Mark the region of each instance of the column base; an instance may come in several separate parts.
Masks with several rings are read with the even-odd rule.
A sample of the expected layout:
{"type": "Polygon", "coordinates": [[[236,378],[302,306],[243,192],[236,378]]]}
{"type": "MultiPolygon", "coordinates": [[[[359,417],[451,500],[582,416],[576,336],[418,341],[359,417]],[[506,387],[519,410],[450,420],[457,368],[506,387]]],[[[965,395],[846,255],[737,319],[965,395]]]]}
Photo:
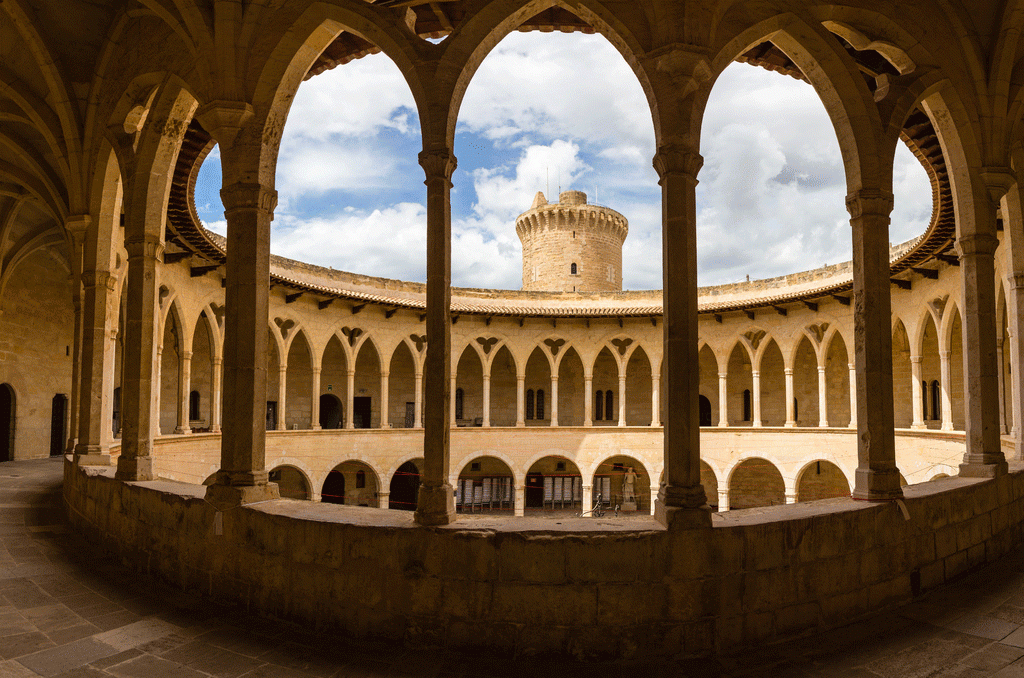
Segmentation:
{"type": "Polygon", "coordinates": [[[313,425],[315,426],[311,426],[310,430],[322,430],[322,427],[319,425],[313,425]]]}
{"type": "Polygon", "coordinates": [[[152,460],[149,456],[139,457],[126,457],[123,455],[118,458],[117,469],[115,476],[116,479],[130,482],[154,480],[156,477],[152,469],[152,460]]]}
{"type": "Polygon", "coordinates": [[[674,530],[685,530],[711,528],[711,512],[703,486],[699,485],[692,487],[670,487],[663,484],[658,493],[654,513],[655,519],[669,529],[674,530]]]}
{"type": "Polygon", "coordinates": [[[175,434],[184,435],[188,435],[192,433],[192,429],[189,427],[176,427],[174,431],[175,434]]]}
{"type": "Polygon", "coordinates": [[[451,485],[446,483],[440,486],[434,486],[420,485],[418,499],[418,504],[415,514],[415,520],[417,524],[425,526],[437,526],[450,524],[456,520],[454,489],[451,485]]]}
{"type": "Polygon", "coordinates": [[[213,484],[209,485],[206,492],[205,498],[219,510],[223,510],[244,505],[279,499],[280,495],[278,485],[268,481],[268,473],[264,471],[257,471],[249,473],[231,473],[224,471],[219,471],[213,484]]]}
{"type": "Polygon", "coordinates": [[[78,467],[91,466],[111,466],[111,458],[109,454],[103,453],[101,454],[79,454],[74,457],[74,462],[78,467]]]}
{"type": "Polygon", "coordinates": [[[853,499],[873,501],[888,501],[903,498],[903,492],[900,483],[900,475],[897,469],[878,470],[867,468],[857,468],[855,478],[855,488],[852,493],[853,499]]]}
{"type": "Polygon", "coordinates": [[[970,478],[993,478],[1007,474],[1008,470],[1008,463],[1004,460],[997,460],[990,462],[966,462],[959,465],[959,476],[970,478]]]}
{"type": "Polygon", "coordinates": [[[794,421],[786,421],[784,425],[785,428],[795,428],[796,426],[796,422],[794,421]]]}
{"type": "Polygon", "coordinates": [[[911,429],[916,430],[925,430],[927,429],[927,425],[923,423],[914,423],[911,425],[911,429]]]}

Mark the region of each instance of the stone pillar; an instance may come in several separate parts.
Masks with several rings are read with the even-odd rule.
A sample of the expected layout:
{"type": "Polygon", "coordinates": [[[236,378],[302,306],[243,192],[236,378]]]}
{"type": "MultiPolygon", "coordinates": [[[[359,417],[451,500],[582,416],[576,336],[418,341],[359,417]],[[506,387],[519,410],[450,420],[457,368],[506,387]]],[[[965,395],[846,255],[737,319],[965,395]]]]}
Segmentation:
{"type": "Polygon", "coordinates": [[[826,369],[824,365],[818,365],[818,385],[819,407],[819,427],[829,427],[826,369]]]}
{"type": "Polygon", "coordinates": [[[212,359],[212,393],[210,409],[211,411],[211,433],[221,433],[221,413],[222,391],[222,365],[223,361],[221,357],[216,357],[212,359]]]}
{"type": "Polygon", "coordinates": [[[514,510],[514,516],[519,517],[523,517],[525,514],[525,485],[520,485],[515,487],[514,510]]]}
{"type": "Polygon", "coordinates": [[[593,503],[592,485],[582,485],[581,506],[581,511],[585,517],[592,517],[591,511],[593,503]]]}
{"type": "MultiPolygon", "coordinates": [[[[420,525],[445,525],[456,520],[454,490],[450,483],[450,412],[451,335],[450,296],[451,249],[450,178],[456,166],[456,159],[449,149],[442,144],[420,154],[419,159],[426,175],[427,199],[426,334],[428,338],[424,367],[427,388],[430,393],[424,424],[424,465],[415,519],[420,525]]],[[[422,388],[420,371],[417,369],[416,412],[419,420],[422,388]]],[[[424,147],[429,148],[428,141],[424,138],[424,147]]]]}
{"type": "Polygon", "coordinates": [[[456,410],[457,375],[453,374],[450,379],[450,404],[449,408],[450,418],[450,427],[455,428],[457,425],[456,410]]]}
{"type": "Polygon", "coordinates": [[[278,392],[277,396],[278,404],[278,411],[277,430],[287,430],[286,414],[287,412],[287,366],[283,361],[279,365],[278,392]]]}
{"type": "Polygon", "coordinates": [[[729,493],[728,489],[723,490],[721,488],[718,492],[718,511],[721,512],[730,510],[729,497],[729,493]]]}
{"type": "Polygon", "coordinates": [[[1004,351],[1004,340],[1002,336],[998,336],[996,342],[998,374],[998,385],[999,433],[1001,435],[1007,434],[1005,403],[1004,362],[1005,358],[1004,351]]]}
{"type": "Polygon", "coordinates": [[[711,526],[710,513],[700,475],[699,381],[696,237],[696,196],[697,174],[703,161],[695,146],[672,145],[660,146],[654,160],[662,191],[663,223],[663,334],[667,407],[664,423],[664,480],[657,497],[655,517],[669,528],[685,529],[711,526]]]}
{"type": "Polygon", "coordinates": [[[390,428],[389,415],[389,406],[390,402],[389,391],[389,371],[383,370],[380,371],[381,394],[380,413],[380,429],[386,429],[390,428]]]}
{"type": "Polygon", "coordinates": [[[951,388],[951,351],[939,351],[940,365],[941,415],[942,419],[941,430],[945,430],[950,431],[954,430],[952,419],[951,388]]]}
{"type": "MultiPolygon", "coordinates": [[[[270,482],[265,467],[267,371],[269,296],[270,226],[277,200],[277,193],[266,185],[247,183],[233,183],[221,189],[227,223],[227,248],[231,253],[227,260],[225,300],[223,431],[221,438],[221,468],[207,490],[206,499],[218,507],[227,507],[278,498],[277,484],[270,482]]],[[[282,405],[279,412],[282,421],[286,417],[282,405]]]]}
{"type": "Polygon", "coordinates": [[[762,427],[761,410],[761,392],[759,374],[759,370],[752,370],[752,420],[752,427],[762,427]]]}
{"type": "Polygon", "coordinates": [[[488,373],[483,375],[483,416],[482,427],[490,427],[490,384],[491,376],[489,372],[490,366],[488,364],[488,373]]]}
{"type": "Polygon", "coordinates": [[[853,250],[855,353],[858,433],[858,461],[853,498],[865,500],[888,500],[902,497],[898,470],[895,463],[894,412],[892,384],[891,344],[891,312],[888,228],[893,199],[891,190],[863,189],[847,196],[847,208],[851,215],[853,250]]]}
{"type": "Polygon", "coordinates": [[[785,427],[796,427],[794,400],[794,368],[784,368],[785,380],[786,414],[786,418],[785,427]]]}
{"type": "Polygon", "coordinates": [[[143,234],[126,237],[125,246],[128,254],[127,289],[124,324],[122,406],[122,432],[121,453],[118,459],[116,477],[129,482],[154,479],[151,456],[153,443],[154,413],[153,390],[159,383],[154,384],[154,349],[157,345],[157,296],[156,273],[157,256],[162,246],[159,235],[143,234]]]}
{"type": "Polygon", "coordinates": [[[970,477],[990,477],[1007,473],[1007,463],[1001,449],[999,423],[999,368],[996,350],[996,320],[994,254],[998,241],[995,235],[995,203],[975,206],[982,226],[991,232],[962,235],[956,241],[960,253],[963,306],[964,310],[962,316],[964,365],[966,450],[963,462],[960,467],[960,475],[970,477]]]}
{"type": "Polygon", "coordinates": [[[554,427],[558,427],[558,380],[559,378],[557,373],[552,373],[550,382],[551,386],[550,391],[550,401],[549,405],[550,417],[550,426],[554,427]]]}
{"type": "Polygon", "coordinates": [[[81,320],[81,340],[79,378],[79,405],[77,441],[74,450],[76,462],[81,466],[95,465],[110,466],[109,447],[103,442],[109,438],[102,432],[109,427],[104,408],[104,397],[111,395],[112,375],[105,361],[113,362],[108,351],[108,310],[111,298],[116,288],[116,280],[108,271],[90,270],[82,274],[83,294],[81,320]]]}
{"type": "Polygon", "coordinates": [[[729,427],[728,412],[727,372],[718,372],[719,384],[719,418],[718,427],[729,427]]]}
{"type": "MultiPolygon", "coordinates": [[[[652,417],[651,426],[656,427],[661,425],[660,416],[660,373],[656,374],[652,371],[652,392],[651,396],[652,402],[652,417]]],[[[652,501],[652,507],[654,505],[652,501]]]]}
{"type": "Polygon", "coordinates": [[[656,514],[657,502],[658,494],[659,490],[651,488],[650,493],[650,509],[649,513],[653,516],[656,514]]]}
{"type": "Polygon", "coordinates": [[[154,438],[162,435],[161,424],[162,359],[163,345],[158,345],[155,352],[152,384],[153,384],[151,409],[153,413],[152,422],[152,435],[154,438]]]}
{"type": "Polygon", "coordinates": [[[347,370],[346,390],[345,421],[345,429],[354,429],[354,402],[355,380],[355,370],[347,370]]]}
{"type": "Polygon", "coordinates": [[[926,425],[924,422],[924,401],[922,392],[921,377],[921,356],[911,355],[910,357],[911,367],[913,420],[912,425],[912,429],[925,429],[926,425]]]}
{"type": "Polygon", "coordinates": [[[620,368],[622,370],[619,376],[619,404],[618,427],[626,427],[626,382],[625,365],[620,368]]]}
{"type": "MultiPolygon", "coordinates": [[[[83,255],[84,243],[92,217],[84,214],[66,217],[64,222],[65,228],[71,238],[72,248],[70,282],[73,290],[72,299],[74,314],[74,329],[72,361],[72,379],[70,392],[68,438],[64,445],[64,454],[74,454],[77,445],[81,404],[81,373],[83,357],[82,350],[84,326],[83,310],[84,283],[82,276],[84,265],[83,255]]],[[[109,457],[105,465],[109,465],[109,457]]]]}
{"type": "MultiPolygon", "coordinates": [[[[1011,402],[1013,417],[1012,431],[1015,449],[1014,455],[1016,459],[1024,458],[1024,399],[1024,351],[1021,346],[1024,341],[1024,283],[1024,275],[1010,275],[1007,280],[1007,304],[1010,309],[1010,322],[1008,331],[1010,336],[1011,388],[1011,402]]],[[[1024,247],[1024,242],[1019,246],[1024,247]]]]}
{"type": "Polygon", "coordinates": [[[174,433],[179,434],[191,434],[189,417],[190,401],[190,384],[192,352],[182,347],[179,356],[179,368],[177,398],[177,423],[174,433]]]}
{"type": "Polygon", "coordinates": [[[593,376],[592,372],[584,372],[584,426],[589,427],[593,425],[593,411],[594,407],[593,398],[593,376]]]}
{"type": "Polygon", "coordinates": [[[849,377],[850,403],[850,422],[847,427],[855,429],[858,427],[857,420],[857,401],[856,378],[855,363],[848,363],[849,377]]]}
{"type": "MultiPolygon", "coordinates": [[[[414,409],[414,428],[424,428],[423,417],[423,391],[424,373],[421,369],[417,369],[415,376],[414,409]]],[[[450,428],[446,423],[445,428],[450,428]]]]}
{"type": "Polygon", "coordinates": [[[525,374],[517,374],[517,385],[516,406],[517,410],[516,425],[518,427],[525,427],[525,374]]]}
{"type": "Polygon", "coordinates": [[[311,409],[310,430],[321,430],[320,419],[320,402],[321,380],[321,367],[312,368],[311,409]]]}
{"type": "Polygon", "coordinates": [[[390,492],[377,492],[378,504],[378,508],[387,509],[389,508],[389,500],[390,492]]]}

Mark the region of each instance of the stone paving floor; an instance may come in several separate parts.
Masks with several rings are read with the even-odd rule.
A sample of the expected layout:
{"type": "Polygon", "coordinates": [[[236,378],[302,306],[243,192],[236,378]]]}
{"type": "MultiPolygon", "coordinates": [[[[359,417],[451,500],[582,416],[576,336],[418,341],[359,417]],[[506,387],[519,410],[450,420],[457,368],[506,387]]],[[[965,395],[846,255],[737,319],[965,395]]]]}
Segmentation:
{"type": "Polygon", "coordinates": [[[61,501],[62,459],[0,463],[0,678],[58,677],[63,678],[297,678],[396,677],[508,678],[541,676],[611,678],[653,678],[683,676],[698,678],[796,678],[824,676],[831,678],[1024,677],[1024,548],[906,606],[830,632],[736,656],[699,661],[584,664],[560,659],[511,659],[433,650],[411,650],[398,644],[357,641],[309,633],[297,625],[271,621],[167,587],[156,580],[130,572],[110,558],[96,553],[82,538],[66,529],[61,501]]]}

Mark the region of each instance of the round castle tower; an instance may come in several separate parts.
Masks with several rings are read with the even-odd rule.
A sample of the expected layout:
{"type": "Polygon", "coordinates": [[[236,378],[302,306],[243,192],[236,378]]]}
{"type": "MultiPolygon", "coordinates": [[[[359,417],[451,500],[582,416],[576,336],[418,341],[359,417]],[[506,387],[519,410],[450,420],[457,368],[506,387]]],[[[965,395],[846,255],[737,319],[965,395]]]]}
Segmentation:
{"type": "Polygon", "coordinates": [[[549,204],[541,191],[537,193],[530,209],[516,219],[516,230],[523,246],[523,291],[562,291],[571,292],[622,291],[622,245],[628,233],[628,223],[625,217],[610,208],[587,204],[587,195],[581,191],[570,190],[560,193],[558,204],[549,204]]]}

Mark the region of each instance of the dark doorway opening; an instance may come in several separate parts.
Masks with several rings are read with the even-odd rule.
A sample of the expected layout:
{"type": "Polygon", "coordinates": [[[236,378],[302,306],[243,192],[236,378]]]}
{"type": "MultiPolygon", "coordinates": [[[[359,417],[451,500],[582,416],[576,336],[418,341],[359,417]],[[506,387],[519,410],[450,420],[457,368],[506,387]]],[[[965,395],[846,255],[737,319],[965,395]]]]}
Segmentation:
{"type": "Polygon", "coordinates": [[[120,433],[121,427],[121,387],[116,387],[113,392],[112,417],[112,432],[115,437],[120,433]]]}
{"type": "Polygon", "coordinates": [[[414,403],[412,402],[406,402],[404,425],[405,428],[414,428],[414,422],[415,416],[414,403]]]}
{"type": "Polygon", "coordinates": [[[371,397],[365,396],[353,398],[353,416],[354,428],[360,428],[367,429],[371,427],[371,397]]]}
{"type": "Polygon", "coordinates": [[[389,507],[393,509],[412,511],[416,509],[420,482],[420,473],[417,466],[411,461],[405,463],[399,467],[391,481],[390,488],[389,507]]]}
{"type": "Polygon", "coordinates": [[[66,417],[68,405],[68,396],[63,394],[56,394],[52,399],[51,422],[50,451],[50,456],[60,456],[63,452],[65,442],[67,438],[67,422],[66,417]]]}
{"type": "Polygon", "coordinates": [[[321,503],[345,504],[345,479],[344,474],[336,470],[332,470],[328,475],[324,483],[321,494],[321,503]]]}
{"type": "Polygon", "coordinates": [[[276,430],[277,426],[277,401],[267,401],[266,420],[266,431],[276,430]]]}
{"type": "Polygon", "coordinates": [[[0,385],[0,462],[14,460],[14,445],[16,402],[15,394],[12,387],[6,383],[0,385]]]}
{"type": "Polygon", "coordinates": [[[706,396],[700,395],[699,398],[699,426],[712,426],[712,412],[710,400],[706,396]]]}
{"type": "Polygon", "coordinates": [[[342,427],[342,405],[340,399],[336,396],[332,394],[324,394],[320,396],[319,423],[322,429],[338,429],[342,427]]]}
{"type": "Polygon", "coordinates": [[[525,508],[542,508],[544,503],[544,482],[543,475],[538,472],[527,473],[525,495],[525,508]]]}

